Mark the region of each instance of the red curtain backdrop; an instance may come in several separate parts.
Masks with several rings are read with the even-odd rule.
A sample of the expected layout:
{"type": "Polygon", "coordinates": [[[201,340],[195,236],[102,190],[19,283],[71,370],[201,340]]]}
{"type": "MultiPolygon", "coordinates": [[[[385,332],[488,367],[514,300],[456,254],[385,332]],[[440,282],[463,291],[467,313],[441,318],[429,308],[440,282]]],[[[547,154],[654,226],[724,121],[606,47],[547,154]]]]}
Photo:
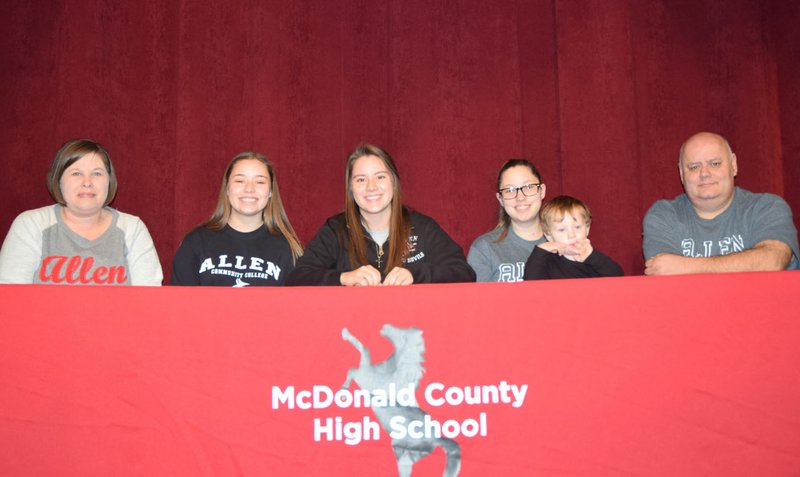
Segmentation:
{"type": "Polygon", "coordinates": [[[539,165],[551,197],[564,193],[581,198],[593,208],[592,243],[616,259],[630,275],[641,273],[641,219],[652,202],[682,192],[676,168],[678,146],[693,132],[711,129],[728,137],[739,158],[738,184],[754,191],[768,191],[784,196],[797,214],[800,209],[800,190],[789,185],[800,181],[800,33],[800,7],[796,2],[747,0],[681,1],[594,1],[520,0],[515,2],[388,0],[230,0],[225,2],[136,0],[59,2],[38,0],[8,3],[0,43],[0,141],[2,172],[0,228],[3,238],[17,213],[51,203],[45,187],[45,174],[59,144],[73,137],[91,137],[107,146],[118,169],[120,188],[114,207],[141,217],[150,228],[166,273],[182,236],[212,211],[225,165],[238,151],[258,150],[273,159],[288,215],[305,243],[326,218],[343,207],[343,163],[348,152],[362,140],[385,146],[398,162],[408,204],[437,219],[464,248],[495,224],[497,204],[493,196],[496,171],[507,157],[527,157],[539,165]]]}

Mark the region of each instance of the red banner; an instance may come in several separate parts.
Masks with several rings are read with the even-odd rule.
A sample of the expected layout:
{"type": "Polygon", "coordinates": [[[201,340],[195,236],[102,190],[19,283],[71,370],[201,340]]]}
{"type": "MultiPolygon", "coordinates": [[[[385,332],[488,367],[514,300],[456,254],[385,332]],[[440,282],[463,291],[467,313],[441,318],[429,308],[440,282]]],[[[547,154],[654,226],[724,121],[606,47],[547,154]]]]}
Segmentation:
{"type": "Polygon", "coordinates": [[[0,347],[0,475],[118,476],[313,475],[388,476],[410,472],[415,476],[643,475],[676,476],[799,475],[800,463],[800,272],[549,281],[512,284],[463,284],[361,289],[327,288],[240,289],[23,286],[0,286],[3,314],[0,347]]]}

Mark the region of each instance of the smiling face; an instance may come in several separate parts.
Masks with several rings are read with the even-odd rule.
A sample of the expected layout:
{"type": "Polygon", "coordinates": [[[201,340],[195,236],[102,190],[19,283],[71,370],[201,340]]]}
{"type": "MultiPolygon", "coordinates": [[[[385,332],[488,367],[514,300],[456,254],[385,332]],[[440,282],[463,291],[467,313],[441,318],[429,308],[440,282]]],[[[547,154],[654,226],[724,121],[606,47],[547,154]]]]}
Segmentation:
{"type": "Polygon", "coordinates": [[[231,213],[229,221],[234,229],[242,230],[236,225],[244,221],[251,222],[263,222],[262,214],[267,205],[271,195],[270,178],[266,165],[255,159],[243,159],[235,163],[230,172],[227,187],[227,197],[231,207],[231,213]]]}
{"type": "MultiPolygon", "coordinates": [[[[539,220],[539,213],[546,190],[545,184],[542,184],[540,190],[532,189],[533,193],[531,196],[526,196],[522,190],[517,190],[515,198],[508,199],[504,199],[500,193],[496,194],[497,199],[513,223],[522,224],[537,223],[539,220]]],[[[540,183],[539,178],[534,175],[530,168],[522,165],[509,168],[503,172],[500,181],[500,189],[506,189],[510,187],[516,188],[527,185],[540,183]]]]}
{"type": "Polygon", "coordinates": [[[377,230],[388,228],[391,215],[391,205],[393,197],[394,184],[392,175],[389,169],[379,157],[372,155],[367,155],[359,158],[353,163],[350,184],[351,192],[363,218],[370,228],[377,230]]]}
{"type": "Polygon", "coordinates": [[[734,193],[734,178],[737,173],[736,157],[729,149],[726,142],[719,136],[708,133],[701,133],[689,139],[683,147],[679,165],[681,180],[684,186],[687,196],[700,216],[706,218],[712,218],[727,209],[733,199],[734,193]]]}
{"type": "Polygon", "coordinates": [[[109,190],[109,174],[101,157],[94,152],[81,157],[65,169],[59,181],[59,186],[66,208],[73,214],[87,216],[99,213],[105,205],[109,190]]]}
{"type": "Polygon", "coordinates": [[[569,245],[574,245],[584,240],[588,237],[590,226],[586,223],[586,219],[579,209],[574,208],[569,211],[562,214],[553,214],[548,216],[544,225],[545,233],[548,241],[563,243],[569,245]]]}

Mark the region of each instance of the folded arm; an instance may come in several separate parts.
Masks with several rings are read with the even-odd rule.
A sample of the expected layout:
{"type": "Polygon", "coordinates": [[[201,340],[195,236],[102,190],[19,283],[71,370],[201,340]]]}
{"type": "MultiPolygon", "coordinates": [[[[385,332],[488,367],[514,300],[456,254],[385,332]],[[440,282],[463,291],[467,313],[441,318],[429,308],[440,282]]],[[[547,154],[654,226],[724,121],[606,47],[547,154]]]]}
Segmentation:
{"type": "Polygon", "coordinates": [[[688,257],[666,253],[658,254],[645,261],[645,275],[659,275],[705,273],[743,272],[748,271],[773,271],[784,270],[790,263],[792,256],[791,248],[783,242],[776,240],[763,240],[750,249],[744,251],[721,256],[707,257],[688,257]]]}

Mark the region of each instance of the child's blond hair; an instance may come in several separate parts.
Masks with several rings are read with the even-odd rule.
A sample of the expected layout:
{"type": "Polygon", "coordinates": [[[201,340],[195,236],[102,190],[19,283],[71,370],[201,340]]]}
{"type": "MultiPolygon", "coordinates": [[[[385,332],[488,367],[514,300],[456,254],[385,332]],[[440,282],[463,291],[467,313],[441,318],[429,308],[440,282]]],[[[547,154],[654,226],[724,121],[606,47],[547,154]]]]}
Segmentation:
{"type": "Polygon", "coordinates": [[[592,216],[591,212],[588,206],[580,200],[570,196],[561,195],[554,198],[542,207],[540,211],[540,219],[542,228],[545,234],[550,234],[549,224],[553,222],[561,222],[567,213],[575,215],[580,214],[583,218],[587,227],[591,224],[592,216]]]}

